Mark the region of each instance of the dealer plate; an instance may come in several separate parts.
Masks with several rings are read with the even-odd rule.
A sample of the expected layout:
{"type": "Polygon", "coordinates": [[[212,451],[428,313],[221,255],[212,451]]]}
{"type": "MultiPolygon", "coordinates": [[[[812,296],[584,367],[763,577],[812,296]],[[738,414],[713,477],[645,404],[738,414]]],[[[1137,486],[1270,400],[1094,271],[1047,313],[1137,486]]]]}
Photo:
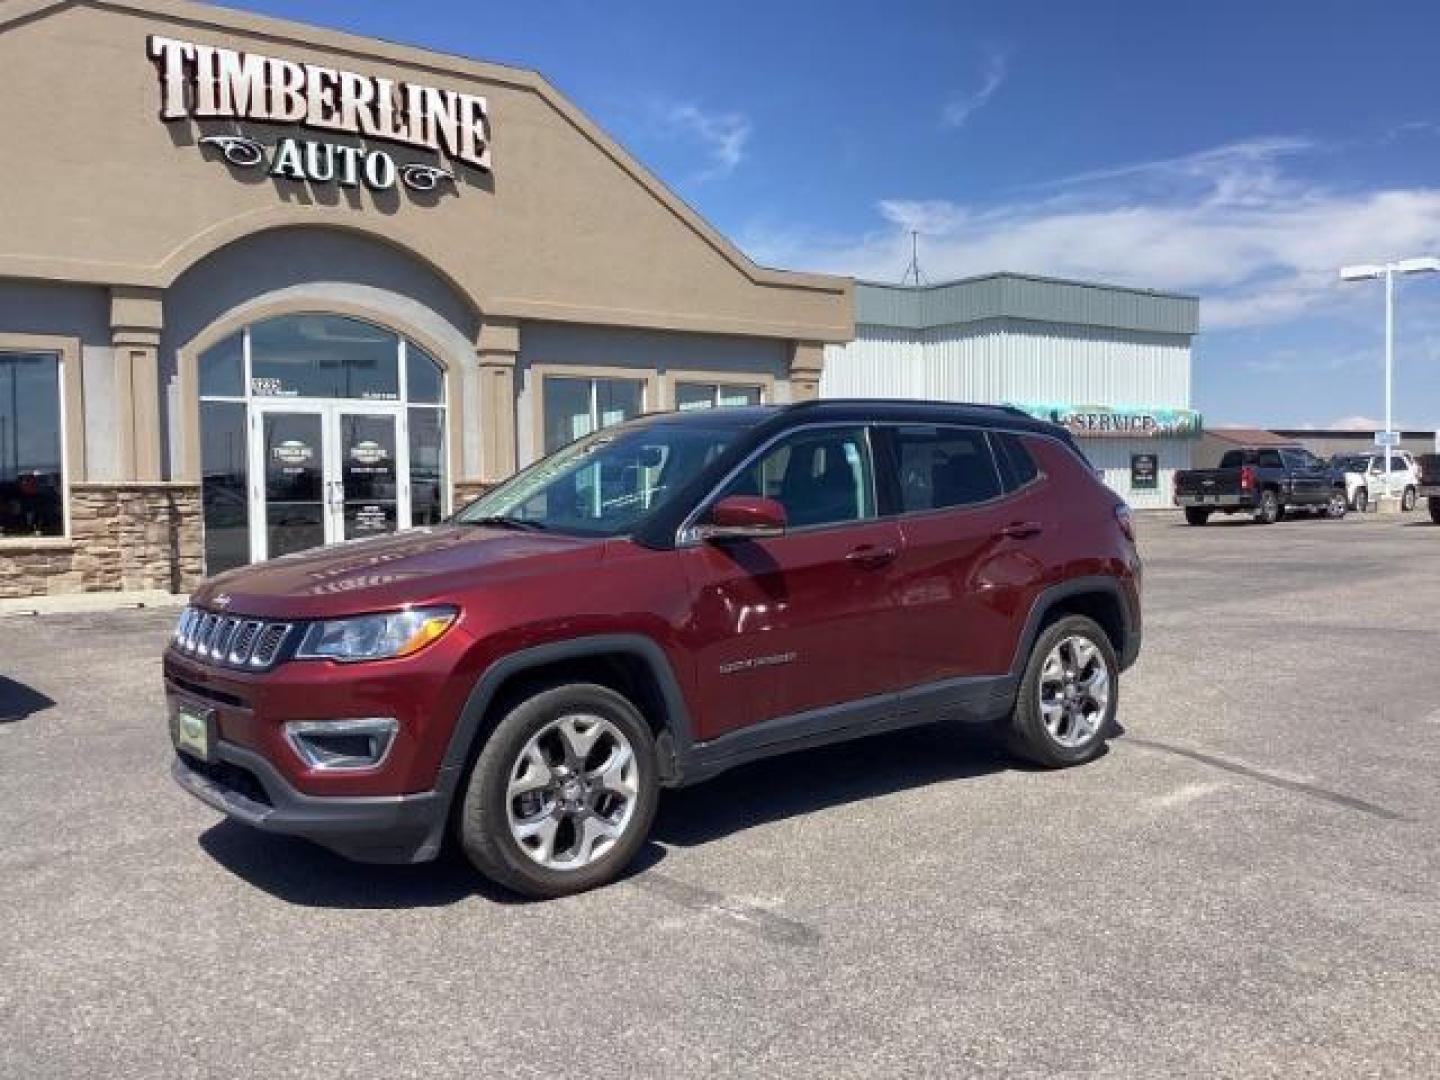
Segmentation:
{"type": "Polygon", "coordinates": [[[170,727],[173,744],[176,748],[202,761],[209,761],[213,738],[214,710],[177,700],[172,702],[170,708],[170,727]]]}

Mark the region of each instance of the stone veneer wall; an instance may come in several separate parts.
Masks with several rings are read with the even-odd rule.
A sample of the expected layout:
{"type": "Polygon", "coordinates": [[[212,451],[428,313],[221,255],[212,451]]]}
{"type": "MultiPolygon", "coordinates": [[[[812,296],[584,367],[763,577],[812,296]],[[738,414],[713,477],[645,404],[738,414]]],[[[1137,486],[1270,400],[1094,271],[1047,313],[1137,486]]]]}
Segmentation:
{"type": "Polygon", "coordinates": [[[47,539],[28,545],[12,540],[0,541],[0,598],[15,598],[53,594],[104,591],[157,590],[188,593],[200,581],[204,562],[200,486],[165,483],[75,483],[71,488],[71,536],[69,540],[47,539]]]}

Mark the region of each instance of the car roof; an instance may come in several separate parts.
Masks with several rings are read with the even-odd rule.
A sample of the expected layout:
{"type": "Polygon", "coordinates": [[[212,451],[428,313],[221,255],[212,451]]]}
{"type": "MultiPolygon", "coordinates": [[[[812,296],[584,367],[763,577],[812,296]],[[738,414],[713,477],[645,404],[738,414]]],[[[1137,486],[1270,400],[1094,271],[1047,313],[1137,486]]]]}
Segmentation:
{"type": "Polygon", "coordinates": [[[1070,439],[1069,432],[1061,426],[1042,420],[1012,406],[903,399],[821,399],[797,403],[649,413],[629,421],[628,425],[641,426],[657,424],[694,424],[698,426],[746,428],[776,421],[776,426],[812,422],[862,423],[885,422],[944,423],[1027,431],[1070,439]]]}

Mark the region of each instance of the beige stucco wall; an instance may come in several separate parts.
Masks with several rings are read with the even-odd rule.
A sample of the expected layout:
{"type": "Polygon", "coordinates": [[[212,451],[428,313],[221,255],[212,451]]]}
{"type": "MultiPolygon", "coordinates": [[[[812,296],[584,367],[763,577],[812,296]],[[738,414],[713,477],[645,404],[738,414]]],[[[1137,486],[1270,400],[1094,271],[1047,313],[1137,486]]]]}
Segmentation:
{"type": "MultiPolygon", "coordinates": [[[[482,315],[823,341],[847,340],[853,330],[849,279],[762,270],[743,257],[534,73],[486,65],[171,0],[120,0],[105,4],[8,0],[0,15],[0,128],[8,154],[0,216],[0,275],[165,288],[211,250],[270,226],[320,225],[361,230],[407,249],[434,265],[482,315]],[[160,82],[145,47],[153,33],[484,95],[490,105],[493,175],[458,166],[459,188],[423,201],[402,190],[383,193],[302,184],[233,169],[195,141],[204,134],[248,132],[271,143],[275,126],[160,120],[160,82]]],[[[399,161],[426,161],[420,152],[387,147],[399,161]]],[[[313,137],[338,142],[355,140],[323,131],[313,137]]]]}

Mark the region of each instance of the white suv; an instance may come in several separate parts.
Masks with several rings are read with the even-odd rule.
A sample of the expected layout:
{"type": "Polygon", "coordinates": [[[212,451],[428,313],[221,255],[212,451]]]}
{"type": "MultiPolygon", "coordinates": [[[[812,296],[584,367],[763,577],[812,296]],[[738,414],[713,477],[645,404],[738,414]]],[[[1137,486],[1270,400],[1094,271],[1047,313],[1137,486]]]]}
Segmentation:
{"type": "MultiPolygon", "coordinates": [[[[1385,458],[1383,452],[1363,455],[1341,455],[1332,460],[1336,468],[1344,469],[1346,476],[1347,495],[1352,509],[1364,511],[1372,499],[1379,498],[1385,491],[1385,458]]],[[[1391,491],[1401,497],[1402,510],[1413,510],[1417,502],[1417,488],[1419,481],[1419,470],[1413,455],[1407,450],[1395,450],[1391,452],[1391,491]]]]}

